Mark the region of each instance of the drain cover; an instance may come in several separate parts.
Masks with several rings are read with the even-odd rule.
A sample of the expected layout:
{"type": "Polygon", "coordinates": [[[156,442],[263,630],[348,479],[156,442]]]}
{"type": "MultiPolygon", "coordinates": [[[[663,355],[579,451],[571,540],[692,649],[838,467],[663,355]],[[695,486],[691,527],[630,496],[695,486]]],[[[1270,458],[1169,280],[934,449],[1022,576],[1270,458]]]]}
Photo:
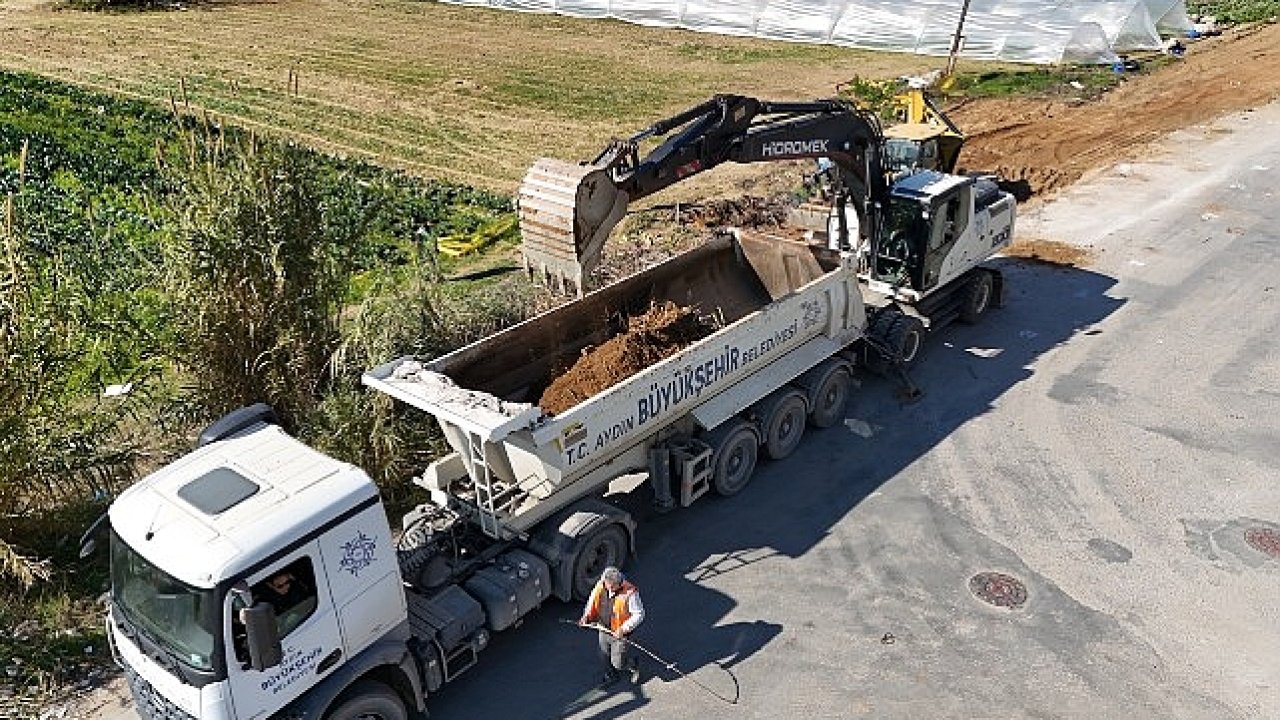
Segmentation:
{"type": "Polygon", "coordinates": [[[984,572],[974,575],[969,582],[969,588],[976,597],[994,606],[1012,609],[1020,608],[1026,601],[1027,597],[1026,589],[1021,581],[1007,574],[995,572],[984,572]]]}
{"type": "Polygon", "coordinates": [[[1271,528],[1254,527],[1245,531],[1244,538],[1248,544],[1258,551],[1276,558],[1280,558],[1280,533],[1271,528]]]}

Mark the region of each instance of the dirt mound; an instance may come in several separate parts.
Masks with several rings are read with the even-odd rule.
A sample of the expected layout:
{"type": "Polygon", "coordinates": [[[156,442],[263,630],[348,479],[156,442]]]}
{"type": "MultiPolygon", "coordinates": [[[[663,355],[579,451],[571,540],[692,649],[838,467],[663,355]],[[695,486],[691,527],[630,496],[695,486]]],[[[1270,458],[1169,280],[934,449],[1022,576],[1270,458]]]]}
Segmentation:
{"type": "Polygon", "coordinates": [[[1074,182],[1089,171],[1143,156],[1143,146],[1160,136],[1185,127],[1207,122],[1224,114],[1256,107],[1280,97],[1280,25],[1273,24],[1241,29],[1190,44],[1185,58],[1127,79],[1121,86],[1093,102],[1064,99],[997,98],[972,100],[947,112],[968,137],[960,161],[967,170],[994,172],[1009,181],[1025,183],[1027,195],[1047,195],[1074,182]]]}
{"type": "Polygon", "coordinates": [[[539,407],[552,414],[560,413],[711,334],[716,329],[713,323],[699,315],[694,308],[678,306],[668,301],[651,306],[645,313],[628,318],[626,330],[598,346],[587,348],[573,365],[559,375],[544,392],[538,402],[539,407]]]}
{"type": "Polygon", "coordinates": [[[1019,240],[1002,252],[1005,257],[1016,257],[1045,264],[1064,267],[1075,267],[1085,265],[1092,257],[1089,250],[1075,245],[1058,241],[1033,238],[1024,238],[1019,240]]]}
{"type": "Polygon", "coordinates": [[[724,226],[754,228],[782,226],[787,220],[790,205],[786,197],[771,197],[744,196],[736,198],[725,198],[713,199],[692,208],[681,220],[686,223],[711,228],[724,226]]]}

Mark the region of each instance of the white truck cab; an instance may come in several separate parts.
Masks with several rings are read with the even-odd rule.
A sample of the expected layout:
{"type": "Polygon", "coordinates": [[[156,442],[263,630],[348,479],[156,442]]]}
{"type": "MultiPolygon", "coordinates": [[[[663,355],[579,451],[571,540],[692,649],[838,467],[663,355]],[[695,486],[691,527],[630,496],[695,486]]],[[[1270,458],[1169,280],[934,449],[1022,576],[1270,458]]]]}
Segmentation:
{"type": "Polygon", "coordinates": [[[132,486],[110,508],[112,593],[108,632],[117,660],[124,666],[143,718],[249,719],[273,715],[381,640],[403,650],[408,631],[405,598],[388,523],[375,485],[361,469],[325,456],[265,422],[258,422],[201,447],[132,486]],[[250,642],[244,607],[270,608],[273,625],[250,642]]]}

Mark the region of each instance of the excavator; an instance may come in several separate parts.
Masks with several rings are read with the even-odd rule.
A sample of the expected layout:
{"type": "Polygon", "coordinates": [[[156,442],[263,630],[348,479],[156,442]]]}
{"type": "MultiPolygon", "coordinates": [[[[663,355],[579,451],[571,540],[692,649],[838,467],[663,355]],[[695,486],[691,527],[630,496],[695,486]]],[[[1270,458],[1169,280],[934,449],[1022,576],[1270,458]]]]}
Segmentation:
{"type": "Polygon", "coordinates": [[[948,174],[938,168],[954,166],[954,161],[929,168],[905,157],[889,162],[889,143],[875,115],[842,98],[783,103],[724,93],[655,123],[628,138],[611,140],[593,161],[576,164],[544,157],[533,164],[518,191],[519,219],[526,269],[567,292],[573,287],[580,296],[588,273],[599,264],[604,242],[632,203],[725,162],[748,163],[814,159],[829,188],[830,207],[825,229],[811,235],[855,261],[868,305],[915,317],[926,328],[955,320],[972,321],[993,304],[1001,303],[1003,283],[999,272],[979,265],[1012,241],[1016,201],[991,178],[948,174]],[[658,144],[642,156],[640,143],[659,138],[658,144]]]}
{"type": "Polygon", "coordinates": [[[921,77],[899,78],[900,88],[894,99],[897,113],[901,121],[886,127],[885,165],[890,171],[917,168],[931,169],[946,173],[955,171],[965,136],[928,95],[928,88],[941,82],[937,78],[921,77]]]}

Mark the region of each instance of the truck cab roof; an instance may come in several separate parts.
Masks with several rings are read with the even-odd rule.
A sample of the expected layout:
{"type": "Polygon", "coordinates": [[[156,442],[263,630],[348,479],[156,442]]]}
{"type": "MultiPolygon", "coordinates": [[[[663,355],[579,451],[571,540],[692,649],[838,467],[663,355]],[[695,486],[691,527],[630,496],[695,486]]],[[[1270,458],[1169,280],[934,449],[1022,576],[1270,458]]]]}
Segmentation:
{"type": "Polygon", "coordinates": [[[247,571],[272,553],[313,531],[317,518],[332,518],[379,495],[376,486],[361,469],[318,452],[290,436],[276,425],[259,422],[233,435],[200,448],[144,478],[120,495],[109,510],[111,525],[119,537],[149,561],[194,587],[208,587],[247,571]]]}

